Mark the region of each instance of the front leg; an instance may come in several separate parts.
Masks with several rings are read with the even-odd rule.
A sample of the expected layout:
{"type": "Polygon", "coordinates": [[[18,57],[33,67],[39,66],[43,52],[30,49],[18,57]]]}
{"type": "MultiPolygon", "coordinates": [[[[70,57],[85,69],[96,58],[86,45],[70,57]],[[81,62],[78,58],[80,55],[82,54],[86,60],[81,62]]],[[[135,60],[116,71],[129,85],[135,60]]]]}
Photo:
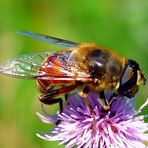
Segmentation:
{"type": "Polygon", "coordinates": [[[99,93],[100,97],[99,96],[98,100],[100,104],[104,110],[109,110],[110,108],[110,104],[109,104],[107,99],[104,93],[104,91],[102,91],[99,93]]]}

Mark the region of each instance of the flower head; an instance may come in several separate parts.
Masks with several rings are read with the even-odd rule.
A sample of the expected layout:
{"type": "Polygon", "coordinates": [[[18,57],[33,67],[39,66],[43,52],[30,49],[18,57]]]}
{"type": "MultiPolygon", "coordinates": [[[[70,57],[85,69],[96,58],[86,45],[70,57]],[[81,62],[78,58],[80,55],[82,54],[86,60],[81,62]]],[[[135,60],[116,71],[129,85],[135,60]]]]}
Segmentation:
{"type": "MultiPolygon", "coordinates": [[[[51,116],[45,112],[45,114],[43,117],[41,114],[37,113],[41,120],[47,124],[51,124],[56,123],[58,120],[59,122],[52,131],[45,133],[41,132],[37,134],[40,138],[50,141],[60,141],[59,145],[60,144],[65,144],[67,148],[71,148],[75,146],[79,148],[83,147],[86,148],[127,148],[142,148],[147,147],[143,143],[144,141],[148,141],[148,134],[144,133],[148,130],[148,123],[144,123],[144,116],[136,116],[143,108],[145,106],[148,104],[148,99],[143,106],[141,106],[139,110],[135,111],[135,99],[127,99],[118,96],[114,98],[114,100],[110,107],[110,110],[106,111],[103,110],[98,101],[96,94],[90,93],[87,98],[89,101],[93,109],[93,113],[84,101],[78,94],[73,94],[68,96],[68,101],[64,105],[64,110],[62,114],[58,112],[55,116],[51,116]]],[[[106,94],[109,102],[110,100],[110,94],[106,94]]]]}

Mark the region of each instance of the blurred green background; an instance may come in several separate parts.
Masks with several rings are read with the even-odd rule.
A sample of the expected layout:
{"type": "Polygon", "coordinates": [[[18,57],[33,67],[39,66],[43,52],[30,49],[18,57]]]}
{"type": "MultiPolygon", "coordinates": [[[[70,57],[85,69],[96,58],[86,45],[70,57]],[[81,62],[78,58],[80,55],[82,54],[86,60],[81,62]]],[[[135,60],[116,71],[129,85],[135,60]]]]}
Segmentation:
{"type": "MultiPolygon", "coordinates": [[[[8,1],[4,0],[0,0],[0,61],[16,56],[28,53],[57,50],[59,48],[16,34],[16,31],[21,30],[26,30],[45,34],[78,42],[94,42],[113,49],[122,55],[128,58],[134,59],[139,62],[146,76],[148,76],[148,0],[135,1],[137,0],[119,0],[121,1],[113,0],[109,1],[103,0],[96,0],[92,1],[88,0],[77,0],[73,1],[65,0],[41,0],[43,1],[35,0],[14,0],[8,1]]],[[[40,130],[47,131],[50,127],[39,120],[35,113],[37,112],[41,112],[40,104],[37,98],[39,93],[36,87],[36,82],[28,80],[20,80],[0,75],[0,147],[3,148],[35,148],[64,147],[59,145],[55,142],[47,142],[35,136],[36,130],[40,130]]],[[[142,87],[137,95],[137,108],[144,102],[147,97],[148,87],[142,87]]],[[[54,113],[56,109],[55,105],[48,108],[50,112],[54,113]]],[[[146,107],[141,114],[146,114],[148,111],[146,107]]]]}

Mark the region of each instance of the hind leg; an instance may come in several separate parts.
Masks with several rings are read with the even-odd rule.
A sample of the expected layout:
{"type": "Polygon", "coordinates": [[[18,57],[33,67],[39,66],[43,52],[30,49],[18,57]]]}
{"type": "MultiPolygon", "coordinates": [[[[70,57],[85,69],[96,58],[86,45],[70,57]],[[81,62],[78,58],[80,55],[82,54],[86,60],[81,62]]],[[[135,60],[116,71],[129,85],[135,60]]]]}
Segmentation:
{"type": "Polygon", "coordinates": [[[54,104],[59,103],[60,111],[61,112],[63,112],[63,102],[62,98],[58,98],[50,97],[46,98],[48,97],[44,97],[40,96],[39,99],[42,103],[49,105],[50,105],[54,104]]]}
{"type": "Polygon", "coordinates": [[[51,105],[52,104],[59,103],[61,113],[62,111],[63,113],[63,102],[62,98],[59,98],[60,95],[69,93],[70,91],[76,88],[76,85],[70,85],[68,86],[62,87],[58,89],[51,89],[44,93],[43,93],[39,96],[39,100],[45,104],[51,105]]]}

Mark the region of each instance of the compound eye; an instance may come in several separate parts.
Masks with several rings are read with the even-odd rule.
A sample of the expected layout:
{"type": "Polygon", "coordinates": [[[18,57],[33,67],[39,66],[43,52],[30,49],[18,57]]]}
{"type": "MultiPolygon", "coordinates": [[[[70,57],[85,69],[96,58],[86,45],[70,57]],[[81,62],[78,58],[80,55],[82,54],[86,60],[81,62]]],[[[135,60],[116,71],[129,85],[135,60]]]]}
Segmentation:
{"type": "Polygon", "coordinates": [[[126,96],[130,98],[134,96],[138,90],[139,85],[138,87],[137,82],[137,69],[134,68],[130,66],[127,66],[121,78],[120,83],[118,90],[118,91],[121,95],[126,96]]]}
{"type": "Polygon", "coordinates": [[[120,85],[123,85],[127,83],[133,76],[134,72],[133,73],[133,68],[128,66],[122,76],[121,80],[120,81],[120,85]]]}

